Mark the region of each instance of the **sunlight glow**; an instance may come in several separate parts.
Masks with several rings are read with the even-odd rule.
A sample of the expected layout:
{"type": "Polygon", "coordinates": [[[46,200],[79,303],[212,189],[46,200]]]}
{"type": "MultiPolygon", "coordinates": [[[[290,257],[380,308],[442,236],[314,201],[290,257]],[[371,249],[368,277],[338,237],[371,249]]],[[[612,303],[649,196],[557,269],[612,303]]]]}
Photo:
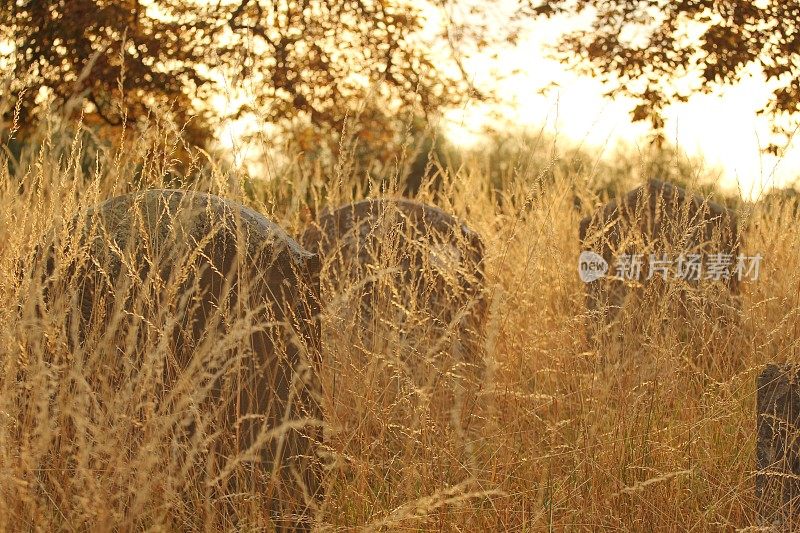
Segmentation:
{"type": "MultiPolygon", "coordinates": [[[[494,88],[501,102],[491,104],[473,101],[445,113],[443,125],[448,136],[456,145],[467,148],[480,144],[486,127],[546,132],[573,143],[602,150],[605,157],[612,157],[616,146],[623,145],[647,148],[648,124],[631,122],[630,113],[636,103],[631,98],[603,96],[608,90],[599,80],[575,73],[557,61],[547,57],[548,49],[566,31],[589,26],[589,16],[559,16],[527,23],[515,46],[486,47],[477,54],[461,58],[472,82],[479,88],[494,88]]],[[[738,189],[745,198],[756,198],[771,187],[791,186],[799,175],[794,169],[800,166],[800,145],[791,141],[780,158],[763,153],[762,149],[772,141],[769,119],[757,113],[771,95],[762,73],[756,68],[751,68],[741,83],[709,94],[695,94],[687,102],[671,106],[666,112],[666,134],[669,142],[688,155],[702,159],[708,167],[722,169],[721,187],[730,191],[738,189]]],[[[267,127],[252,117],[227,123],[219,135],[222,147],[236,152],[232,157],[234,164],[249,167],[252,160],[259,159],[242,140],[244,135],[267,127]]],[[[437,36],[452,13],[446,15],[433,3],[420,3],[426,23],[420,33],[412,38],[428,44],[434,57],[448,57],[450,48],[437,36]]],[[[245,95],[254,95],[258,87],[231,88],[222,80],[226,95],[211,104],[218,109],[229,109],[245,95]]],[[[500,0],[488,14],[496,26],[501,28],[515,8],[515,2],[500,0]]],[[[686,27],[687,38],[696,38],[700,29],[696,24],[686,27]]],[[[691,85],[694,79],[675,80],[680,87],[691,85]]],[[[453,75],[454,65],[441,66],[453,75]]]]}
{"type": "MultiPolygon", "coordinates": [[[[503,100],[495,109],[501,116],[500,123],[538,129],[545,125],[545,131],[593,147],[611,147],[621,143],[646,147],[647,124],[630,122],[630,112],[634,105],[632,99],[604,97],[605,88],[598,80],[575,74],[557,61],[545,58],[547,45],[554,43],[560,34],[585,22],[562,17],[530,23],[516,47],[500,52],[498,60],[491,59],[488,51],[465,62],[477,83],[494,83],[503,100]],[[492,76],[493,71],[499,72],[501,76],[492,76]]],[[[771,95],[760,71],[752,67],[741,84],[708,94],[696,94],[685,103],[673,105],[666,112],[666,133],[669,140],[688,155],[701,155],[708,165],[723,169],[721,187],[730,190],[740,189],[745,198],[755,198],[773,186],[788,186],[799,176],[795,169],[800,162],[800,147],[797,142],[791,142],[780,159],[760,151],[772,140],[768,118],[756,113],[771,95]]],[[[454,143],[470,147],[479,142],[478,130],[494,121],[484,104],[474,102],[446,114],[448,129],[454,143]]]]}

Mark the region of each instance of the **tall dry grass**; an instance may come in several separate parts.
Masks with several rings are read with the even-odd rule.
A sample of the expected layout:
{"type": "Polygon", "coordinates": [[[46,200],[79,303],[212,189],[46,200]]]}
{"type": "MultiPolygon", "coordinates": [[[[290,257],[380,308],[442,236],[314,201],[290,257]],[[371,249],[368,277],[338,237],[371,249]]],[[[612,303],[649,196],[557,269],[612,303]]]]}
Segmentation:
{"type": "MultiPolygon", "coordinates": [[[[693,531],[744,529],[754,524],[755,374],[765,361],[796,361],[800,302],[800,281],[794,268],[800,247],[796,213],[788,207],[745,206],[746,253],[765,256],[760,280],[744,285],[739,326],[729,330],[700,315],[689,330],[669,316],[664,306],[622,315],[623,345],[591,347],[583,334],[585,316],[583,287],[576,273],[578,220],[591,208],[574,209],[574,194],[590,197],[593,167],[554,172],[556,158],[545,148],[546,166],[520,165],[506,175],[502,191],[494,190],[479,162],[469,162],[454,172],[441,169],[439,191],[422,187],[419,200],[435,203],[465,220],[484,237],[491,304],[486,343],[489,373],[474,414],[478,420],[469,434],[434,422],[422,391],[408,385],[386,402],[385,380],[367,378],[360,372],[325,373],[323,392],[326,439],[322,452],[328,464],[325,498],[318,526],[322,530],[567,531],[693,531]]],[[[63,316],[46,316],[35,325],[17,313],[28,297],[16,273],[21,260],[27,262],[38,236],[105,198],[131,190],[174,185],[189,171],[175,167],[178,130],[156,121],[139,131],[128,131],[115,149],[99,147],[70,123],[51,118],[31,137],[19,160],[0,165],[0,469],[0,526],[1,530],[123,529],[227,529],[234,526],[212,508],[189,517],[179,505],[180,463],[163,449],[148,449],[129,410],[135,384],[97,386],[91,398],[65,383],[95,383],[103,378],[73,364],[62,340],[63,316]],[[104,417],[90,420],[72,416],[86,411],[89,400],[103,406],[104,417]],[[40,354],[54,349],[63,351],[62,367],[51,366],[40,354]],[[83,422],[80,439],[70,440],[66,420],[83,422]]],[[[303,230],[305,200],[335,206],[363,192],[356,172],[342,164],[328,173],[293,162],[281,168],[270,181],[246,180],[211,156],[199,152],[190,164],[197,188],[250,204],[297,236],[303,230]]],[[[325,360],[349,361],[355,348],[340,336],[322,339],[325,360]]],[[[253,529],[269,528],[257,499],[243,499],[234,504],[253,529]]]]}

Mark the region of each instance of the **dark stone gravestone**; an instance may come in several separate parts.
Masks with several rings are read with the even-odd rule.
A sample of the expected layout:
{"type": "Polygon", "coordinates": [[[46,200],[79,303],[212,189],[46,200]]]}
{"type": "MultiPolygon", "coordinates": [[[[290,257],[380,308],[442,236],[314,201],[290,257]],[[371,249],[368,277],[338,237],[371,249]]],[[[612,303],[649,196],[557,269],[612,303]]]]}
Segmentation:
{"type": "Polygon", "coordinates": [[[59,243],[54,231],[38,249],[34,279],[41,273],[44,309],[63,304],[65,296],[76,303],[66,305],[73,358],[104,359],[102,370],[89,377],[101,382],[127,379],[124,369],[150,359],[154,338],[165,333],[164,359],[152,364],[163,369],[154,399],[164,411],[174,413],[177,435],[183,426],[189,427],[189,438],[203,427],[209,453],[218,458],[217,471],[197,459],[187,467],[201,480],[210,473],[226,478],[219,501],[241,494],[267,493],[277,530],[309,530],[322,494],[322,468],[316,454],[321,437],[320,381],[319,261],[278,226],[250,208],[213,195],[183,190],[151,190],[110,199],[70,222],[68,244],[59,243]],[[227,459],[246,452],[256,458],[243,459],[241,467],[226,475],[223,465],[227,459]],[[177,388],[186,383],[210,388],[206,394],[177,388]],[[263,438],[290,422],[297,424],[274,438],[263,438]],[[196,394],[197,412],[186,406],[196,394]],[[222,340],[242,335],[241,341],[222,340]]]}
{"type": "MultiPolygon", "coordinates": [[[[642,294],[645,288],[665,285],[666,272],[650,272],[650,256],[675,261],[681,256],[700,255],[705,266],[709,254],[723,254],[731,256],[731,271],[741,250],[742,243],[737,217],[732,211],[699,195],[690,194],[684,189],[662,181],[651,179],[647,183],[608,203],[580,221],[579,236],[582,258],[591,251],[595,263],[606,263],[606,274],[586,282],[586,305],[592,326],[606,328],[612,324],[629,296],[642,294]],[[640,254],[641,270],[635,278],[630,270],[631,279],[622,279],[615,267],[621,257],[640,254]]],[[[719,279],[732,296],[739,293],[739,278],[730,274],[719,279]]],[[[700,284],[684,274],[688,282],[682,285],[681,291],[700,284]]]]}
{"type": "Polygon", "coordinates": [[[386,353],[398,359],[400,369],[419,387],[439,388],[452,380],[468,390],[478,390],[484,377],[484,324],[487,312],[483,267],[484,245],[479,235],[455,217],[436,207],[403,198],[380,198],[360,201],[322,212],[318,220],[307,228],[301,239],[302,245],[322,258],[322,290],[330,313],[338,323],[327,339],[344,335],[343,344],[357,346],[367,360],[386,353]]]}
{"type": "Polygon", "coordinates": [[[800,528],[800,460],[800,398],[800,366],[769,364],[757,377],[757,402],[756,493],[760,526],[774,526],[776,531],[794,531],[800,528]]]}

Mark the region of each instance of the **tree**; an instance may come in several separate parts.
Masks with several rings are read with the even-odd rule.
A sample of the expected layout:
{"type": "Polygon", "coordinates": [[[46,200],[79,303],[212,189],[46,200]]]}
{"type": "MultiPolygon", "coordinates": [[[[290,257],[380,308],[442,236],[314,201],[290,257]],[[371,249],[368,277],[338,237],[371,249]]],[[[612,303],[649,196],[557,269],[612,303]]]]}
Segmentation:
{"type": "MultiPolygon", "coordinates": [[[[233,117],[252,110],[269,123],[284,125],[303,121],[316,128],[339,131],[359,99],[368,97],[383,102],[386,115],[414,106],[429,111],[457,103],[470,94],[462,77],[438,71],[427,46],[414,36],[426,21],[420,12],[402,0],[241,0],[232,3],[171,0],[140,1],[66,0],[38,1],[12,0],[0,5],[0,43],[11,43],[11,48],[0,46],[0,65],[13,72],[10,92],[22,95],[17,117],[23,127],[34,122],[36,114],[43,109],[43,95],[51,97],[55,106],[64,108],[76,95],[85,103],[75,109],[111,127],[167,109],[179,124],[186,123],[191,141],[202,146],[209,137],[214,115],[219,112],[209,105],[209,97],[220,89],[214,78],[222,71],[254,87],[252,105],[238,105],[229,111],[233,117]]],[[[14,108],[5,113],[4,122],[11,122],[14,108]]],[[[370,124],[364,127],[380,130],[384,125],[370,124]]]]}
{"type": "Polygon", "coordinates": [[[196,111],[192,100],[194,95],[203,96],[208,79],[197,72],[194,66],[207,56],[208,40],[202,36],[212,27],[208,21],[195,20],[189,23],[191,13],[185,8],[165,6],[164,17],[152,16],[153,9],[142,7],[138,1],[100,2],[92,0],[26,1],[13,0],[0,6],[0,40],[13,45],[0,54],[0,61],[11,74],[9,92],[20,97],[18,109],[7,110],[3,119],[9,121],[13,113],[18,113],[17,120],[23,129],[34,124],[38,112],[44,111],[48,98],[55,108],[73,107],[76,112],[86,111],[88,122],[118,127],[127,118],[136,120],[145,116],[159,105],[169,107],[176,122],[189,124],[190,139],[199,143],[204,141],[208,130],[203,114],[191,121],[187,118],[196,111]]]}
{"type": "MultiPolygon", "coordinates": [[[[658,142],[663,141],[663,111],[668,104],[684,101],[695,92],[707,93],[720,86],[735,84],[754,67],[760,67],[773,92],[773,96],[761,111],[774,119],[776,133],[788,134],[791,130],[791,122],[800,110],[800,2],[780,0],[604,0],[529,0],[520,13],[536,16],[595,14],[590,28],[565,34],[556,47],[556,54],[562,61],[581,66],[613,85],[611,92],[635,97],[639,102],[632,112],[633,120],[649,120],[658,142]],[[672,83],[679,78],[686,83],[679,87],[672,83]]],[[[776,152],[778,147],[774,144],[769,150],[776,152]]]]}

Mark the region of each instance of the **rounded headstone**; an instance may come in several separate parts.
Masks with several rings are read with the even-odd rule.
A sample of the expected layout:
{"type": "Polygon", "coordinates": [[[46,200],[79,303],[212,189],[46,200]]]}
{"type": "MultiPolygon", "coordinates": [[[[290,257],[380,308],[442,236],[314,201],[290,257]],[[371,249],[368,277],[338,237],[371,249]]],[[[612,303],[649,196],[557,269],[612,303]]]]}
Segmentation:
{"type": "Polygon", "coordinates": [[[364,200],[324,212],[303,234],[301,243],[322,258],[323,293],[335,323],[335,335],[344,332],[354,336],[367,354],[384,353],[395,354],[419,387],[454,378],[468,387],[478,386],[484,375],[484,324],[487,312],[484,277],[484,246],[480,236],[455,217],[435,207],[407,199],[380,198],[364,200]]]}
{"type": "Polygon", "coordinates": [[[202,436],[212,457],[189,464],[200,483],[220,482],[224,494],[258,491],[270,494],[271,512],[278,528],[308,529],[321,493],[321,469],[316,452],[321,436],[318,369],[320,364],[319,299],[319,260],[303,248],[280,227],[243,205],[206,193],[175,190],[150,190],[109,199],[70,222],[67,232],[52,232],[38,252],[45,280],[42,301],[45,307],[65,309],[73,358],[86,360],[103,356],[110,360],[91,368],[107,369],[106,375],[92,377],[120,382],[132,374],[129,367],[158,368],[155,404],[174,415],[172,432],[183,449],[202,436]]]}

